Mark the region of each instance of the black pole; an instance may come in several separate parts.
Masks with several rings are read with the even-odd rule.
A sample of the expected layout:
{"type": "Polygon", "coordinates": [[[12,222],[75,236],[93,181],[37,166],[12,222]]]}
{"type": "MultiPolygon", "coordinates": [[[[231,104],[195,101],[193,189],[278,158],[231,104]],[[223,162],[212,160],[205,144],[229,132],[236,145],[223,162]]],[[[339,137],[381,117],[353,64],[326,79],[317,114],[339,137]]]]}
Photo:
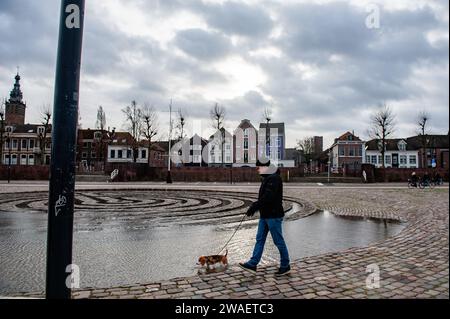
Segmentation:
{"type": "Polygon", "coordinates": [[[50,174],[50,185],[48,215],[47,260],[46,283],[46,297],[50,299],[71,299],[71,287],[66,281],[71,274],[66,272],[67,267],[72,264],[73,219],[74,203],[76,147],[78,115],[80,70],[85,0],[61,0],[61,8],[59,37],[56,72],[54,100],[52,134],[52,155],[50,174]]]}

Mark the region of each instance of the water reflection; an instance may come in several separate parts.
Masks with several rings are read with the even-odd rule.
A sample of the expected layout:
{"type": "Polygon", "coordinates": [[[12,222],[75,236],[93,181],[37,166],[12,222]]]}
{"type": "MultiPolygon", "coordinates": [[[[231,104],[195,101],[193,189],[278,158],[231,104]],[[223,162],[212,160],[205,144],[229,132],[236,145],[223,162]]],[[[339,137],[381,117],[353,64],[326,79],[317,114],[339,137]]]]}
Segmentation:
{"type": "MultiPolygon", "coordinates": [[[[192,275],[196,272],[195,263],[198,256],[205,254],[214,254],[226,242],[233,231],[233,227],[204,226],[185,226],[151,227],[143,229],[127,220],[126,227],[93,231],[75,231],[74,236],[74,263],[80,265],[81,275],[81,283],[83,287],[107,287],[126,284],[148,282],[192,275]]],[[[46,215],[23,213],[19,214],[4,213],[0,214],[0,293],[7,293],[23,291],[39,291],[44,289],[46,230],[46,215]]],[[[287,222],[283,228],[292,259],[342,250],[350,247],[363,246],[397,234],[404,225],[388,223],[386,228],[383,222],[371,220],[340,218],[328,212],[320,212],[306,218],[287,222]]],[[[230,263],[236,263],[250,257],[256,233],[255,225],[241,229],[229,246],[230,263]]],[[[264,258],[265,262],[277,262],[278,253],[269,236],[264,258]]]]}

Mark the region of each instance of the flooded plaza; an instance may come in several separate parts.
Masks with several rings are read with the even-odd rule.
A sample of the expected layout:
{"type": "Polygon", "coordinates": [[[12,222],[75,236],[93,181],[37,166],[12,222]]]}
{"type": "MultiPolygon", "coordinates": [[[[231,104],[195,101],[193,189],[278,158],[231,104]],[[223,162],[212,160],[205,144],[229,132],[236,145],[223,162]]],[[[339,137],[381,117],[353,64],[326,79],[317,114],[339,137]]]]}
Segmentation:
{"type": "MultiPolygon", "coordinates": [[[[79,266],[81,287],[108,287],[163,280],[177,277],[190,276],[197,272],[196,259],[201,255],[217,253],[227,241],[240,221],[248,206],[255,198],[255,194],[199,191],[158,191],[154,190],[116,191],[96,191],[79,191],[76,196],[73,262],[79,266]]],[[[6,294],[20,292],[45,290],[45,274],[47,227],[47,192],[37,193],[0,195],[0,293],[6,294]]],[[[338,217],[327,211],[318,211],[303,218],[296,218],[296,213],[304,209],[303,204],[293,198],[285,197],[284,203],[287,213],[284,231],[291,258],[295,259],[343,250],[352,247],[363,247],[398,234],[404,228],[403,224],[370,219],[338,217]]],[[[228,247],[230,264],[235,264],[250,257],[256,233],[257,218],[245,222],[228,247]]],[[[278,253],[271,240],[267,241],[263,264],[278,264],[278,253]]]]}

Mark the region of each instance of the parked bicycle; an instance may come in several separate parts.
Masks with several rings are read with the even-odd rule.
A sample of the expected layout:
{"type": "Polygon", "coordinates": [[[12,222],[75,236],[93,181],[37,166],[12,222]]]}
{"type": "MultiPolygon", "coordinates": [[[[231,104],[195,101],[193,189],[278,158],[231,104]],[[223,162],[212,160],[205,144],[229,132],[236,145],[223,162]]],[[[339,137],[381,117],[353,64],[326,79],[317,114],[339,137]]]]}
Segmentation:
{"type": "Polygon", "coordinates": [[[419,188],[422,189],[426,189],[424,188],[429,187],[430,189],[434,189],[435,185],[436,184],[432,181],[428,179],[421,179],[418,184],[419,188]]]}

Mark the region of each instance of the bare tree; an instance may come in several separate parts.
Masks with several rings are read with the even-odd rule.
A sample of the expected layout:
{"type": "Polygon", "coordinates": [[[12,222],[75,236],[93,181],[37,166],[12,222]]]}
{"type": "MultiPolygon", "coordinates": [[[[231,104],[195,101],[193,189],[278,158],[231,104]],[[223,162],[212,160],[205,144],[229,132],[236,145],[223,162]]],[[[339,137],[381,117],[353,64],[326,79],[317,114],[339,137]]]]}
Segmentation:
{"type": "Polygon", "coordinates": [[[97,113],[97,117],[96,128],[102,131],[102,132],[105,130],[106,126],[106,116],[105,111],[104,111],[102,106],[99,106],[98,109],[97,113]]]}
{"type": "Polygon", "coordinates": [[[142,111],[139,107],[136,101],[132,100],[131,105],[125,107],[122,111],[126,117],[125,125],[127,130],[133,138],[132,145],[133,160],[136,164],[138,155],[139,148],[139,144],[142,131],[142,111]]]}
{"type": "Polygon", "coordinates": [[[424,111],[421,111],[418,115],[417,121],[418,129],[419,130],[418,134],[420,137],[421,142],[422,146],[422,167],[425,168],[426,166],[426,150],[428,145],[427,130],[427,125],[430,121],[430,117],[428,113],[424,111]]]}
{"type": "Polygon", "coordinates": [[[184,130],[186,123],[186,116],[181,109],[179,109],[178,114],[177,123],[176,127],[178,131],[178,140],[183,140],[185,136],[185,130],[184,130]]]}
{"type": "Polygon", "coordinates": [[[45,151],[50,141],[48,137],[47,137],[50,130],[50,123],[52,116],[51,108],[49,104],[48,104],[41,106],[41,123],[44,129],[43,132],[38,132],[38,138],[39,142],[40,152],[39,157],[38,155],[40,165],[45,165],[45,151]]]}
{"type": "Polygon", "coordinates": [[[154,107],[147,104],[145,104],[141,113],[142,121],[142,134],[148,141],[148,165],[151,166],[151,159],[152,141],[153,137],[157,136],[159,130],[158,123],[158,117],[156,111],[154,107]]]}
{"type": "Polygon", "coordinates": [[[224,165],[224,155],[225,133],[224,124],[226,113],[225,108],[221,107],[217,102],[214,107],[211,109],[210,114],[212,121],[212,125],[216,130],[221,132],[221,141],[219,141],[221,145],[221,163],[223,167],[224,165]]]}
{"type": "Polygon", "coordinates": [[[395,115],[387,105],[384,105],[382,109],[374,112],[371,117],[371,127],[369,132],[370,136],[378,141],[379,150],[380,150],[382,158],[382,167],[385,168],[385,154],[386,150],[387,140],[393,133],[395,129],[395,115]]]}
{"type": "Polygon", "coordinates": [[[305,159],[308,162],[312,157],[314,153],[314,138],[312,137],[306,137],[302,139],[297,141],[297,149],[302,151],[305,159]]]}
{"type": "Polygon", "coordinates": [[[5,139],[4,140],[5,126],[5,122],[4,124],[5,118],[5,110],[4,106],[5,104],[5,100],[3,100],[0,106],[0,165],[3,164],[3,151],[5,139]]]}

